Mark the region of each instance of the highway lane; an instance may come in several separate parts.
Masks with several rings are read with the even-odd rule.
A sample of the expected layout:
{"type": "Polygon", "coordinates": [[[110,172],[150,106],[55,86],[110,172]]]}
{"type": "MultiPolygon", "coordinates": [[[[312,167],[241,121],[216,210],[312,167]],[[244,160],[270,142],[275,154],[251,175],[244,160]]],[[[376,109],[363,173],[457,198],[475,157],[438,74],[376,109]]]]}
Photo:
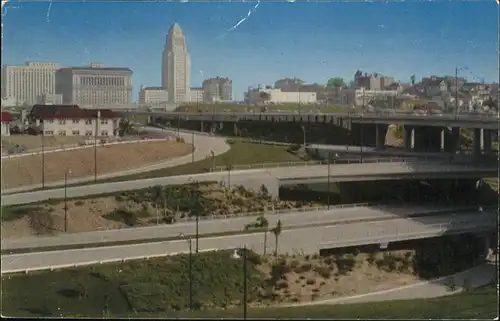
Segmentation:
{"type": "MultiPolygon", "coordinates": [[[[326,180],[328,173],[328,165],[320,165],[316,166],[303,166],[233,171],[228,175],[228,171],[166,177],[148,179],[72,187],[67,188],[67,197],[76,197],[101,194],[145,188],[157,185],[178,185],[187,184],[194,181],[203,182],[223,182],[227,184],[230,176],[231,185],[241,184],[248,188],[259,188],[264,183],[272,193],[277,192],[279,183],[300,183],[305,182],[314,183],[326,180]]],[[[484,166],[462,165],[452,165],[445,162],[417,162],[413,163],[403,162],[397,163],[347,164],[330,166],[330,174],[331,180],[336,182],[347,181],[383,179],[415,179],[423,176],[432,178],[461,177],[479,177],[497,174],[497,165],[484,166]]],[[[22,204],[64,197],[65,189],[44,190],[18,194],[2,195],[1,200],[3,206],[9,205],[22,204]]]]}
{"type": "MultiPolygon", "coordinates": [[[[279,238],[279,252],[284,253],[302,252],[306,254],[317,253],[321,248],[342,246],[346,244],[353,245],[387,243],[398,240],[423,238],[438,236],[444,233],[462,233],[466,231],[478,231],[493,230],[496,223],[496,213],[481,213],[473,212],[464,214],[422,218],[417,221],[404,218],[378,222],[310,227],[283,231],[279,238]]],[[[170,255],[188,252],[189,244],[187,240],[174,241],[118,246],[22,254],[5,255],[1,257],[2,273],[21,271],[28,269],[42,269],[62,267],[78,264],[93,264],[103,262],[119,261],[128,257],[128,259],[170,255]]],[[[217,237],[200,239],[199,250],[220,249],[231,249],[246,246],[258,253],[263,253],[263,232],[250,234],[217,237]]],[[[275,239],[271,236],[266,244],[270,254],[275,247],[275,239]]]]}
{"type": "MultiPolygon", "coordinates": [[[[456,207],[442,206],[406,206],[380,205],[351,207],[347,207],[327,209],[323,208],[306,211],[297,210],[286,213],[275,213],[269,212],[264,215],[269,223],[269,228],[275,226],[278,220],[282,221],[284,229],[309,225],[331,224],[335,223],[340,224],[362,220],[373,220],[390,219],[427,214],[442,215],[443,210],[445,213],[475,210],[469,206],[456,207]]],[[[177,223],[170,225],[163,224],[158,226],[119,229],[111,230],[75,233],[61,233],[55,236],[44,236],[2,240],[1,249],[6,250],[55,246],[130,241],[137,240],[173,238],[183,234],[187,236],[196,234],[196,225],[194,221],[182,223],[177,223]]],[[[199,235],[243,231],[246,225],[256,222],[257,213],[245,213],[253,216],[212,219],[204,220],[200,217],[199,228],[199,235]]]]}

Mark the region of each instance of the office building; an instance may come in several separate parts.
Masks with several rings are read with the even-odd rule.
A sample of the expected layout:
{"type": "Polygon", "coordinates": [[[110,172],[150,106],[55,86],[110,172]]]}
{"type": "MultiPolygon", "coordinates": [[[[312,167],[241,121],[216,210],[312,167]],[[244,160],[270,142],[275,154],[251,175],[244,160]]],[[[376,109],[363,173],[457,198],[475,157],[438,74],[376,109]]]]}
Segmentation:
{"type": "Polygon", "coordinates": [[[209,103],[216,102],[229,102],[233,100],[232,95],[232,81],[228,78],[217,77],[213,78],[207,79],[203,81],[203,91],[204,101],[209,103]]]}
{"type": "Polygon", "coordinates": [[[62,94],[49,94],[45,93],[45,94],[40,95],[36,103],[38,104],[49,105],[59,105],[63,104],[62,94]]]}
{"type": "Polygon", "coordinates": [[[90,106],[119,105],[132,104],[132,72],[129,68],[115,67],[105,67],[101,64],[92,63],[90,66],[65,68],[60,69],[56,71],[56,93],[62,95],[64,104],[74,104],[90,106]]]}
{"type": "Polygon", "coordinates": [[[204,93],[203,88],[199,87],[193,87],[191,88],[190,89],[190,102],[195,103],[199,103],[203,102],[204,97],[203,96],[204,93]]]}
{"type": "Polygon", "coordinates": [[[383,90],[394,82],[394,78],[392,77],[384,76],[380,74],[376,73],[372,74],[363,73],[358,70],[355,74],[354,78],[355,84],[356,89],[364,88],[367,90],[383,90]]]}
{"type": "Polygon", "coordinates": [[[268,89],[257,88],[249,91],[245,93],[245,102],[254,105],[269,104],[273,104],[275,105],[291,103],[312,104],[317,103],[317,97],[316,92],[284,92],[279,89],[268,89]]]}
{"type": "Polygon", "coordinates": [[[141,87],[139,94],[139,104],[144,104],[159,105],[159,104],[168,102],[168,91],[161,87],[141,87]]]}
{"type": "Polygon", "coordinates": [[[190,87],[190,58],[185,37],[183,32],[178,23],[174,23],[171,27],[168,32],[162,58],[162,87],[168,92],[169,102],[178,103],[189,101],[190,97],[189,91],[190,87]]]}
{"type": "Polygon", "coordinates": [[[17,100],[17,105],[30,104],[35,104],[40,96],[43,94],[55,94],[55,72],[59,67],[58,63],[39,62],[28,62],[24,65],[20,66],[6,65],[2,66],[1,75],[1,92],[2,98],[9,98],[17,100]]]}

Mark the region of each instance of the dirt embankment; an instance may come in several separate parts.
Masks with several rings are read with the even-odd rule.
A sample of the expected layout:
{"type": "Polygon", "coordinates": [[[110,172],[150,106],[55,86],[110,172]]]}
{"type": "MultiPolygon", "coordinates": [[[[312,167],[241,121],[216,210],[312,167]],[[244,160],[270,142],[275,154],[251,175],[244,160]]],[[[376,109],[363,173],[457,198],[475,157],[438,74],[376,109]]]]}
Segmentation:
{"type": "MultiPolygon", "coordinates": [[[[192,146],[174,141],[156,141],[152,142],[131,143],[99,147],[96,154],[94,148],[87,148],[64,152],[46,153],[44,158],[44,176],[45,182],[63,181],[65,171],[71,170],[70,178],[88,177],[94,175],[95,165],[94,159],[96,155],[98,175],[126,170],[157,163],[189,154],[192,150],[192,146]]],[[[40,184],[42,180],[42,155],[34,155],[2,160],[2,188],[12,188],[40,184]]]]}

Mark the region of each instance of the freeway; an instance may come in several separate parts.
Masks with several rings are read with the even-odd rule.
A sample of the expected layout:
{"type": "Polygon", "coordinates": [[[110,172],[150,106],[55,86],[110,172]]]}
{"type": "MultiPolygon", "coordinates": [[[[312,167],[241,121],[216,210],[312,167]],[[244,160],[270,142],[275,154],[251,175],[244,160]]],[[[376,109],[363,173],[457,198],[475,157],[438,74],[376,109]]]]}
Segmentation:
{"type": "MultiPolygon", "coordinates": [[[[327,248],[368,244],[379,244],[405,240],[426,238],[440,236],[446,233],[460,233],[474,231],[486,231],[493,230],[496,223],[496,213],[475,212],[461,214],[422,218],[416,221],[404,218],[369,223],[355,223],[283,230],[279,237],[278,250],[282,253],[302,252],[306,254],[316,253],[323,248],[327,248]]],[[[94,248],[21,254],[1,255],[1,273],[7,273],[65,267],[77,265],[101,263],[158,256],[164,256],[187,252],[189,247],[188,240],[94,248]]],[[[249,234],[204,238],[199,241],[199,250],[227,249],[240,248],[244,246],[258,253],[263,253],[263,233],[249,234]]],[[[270,237],[266,246],[271,253],[275,247],[275,239],[270,237]]]]}
{"type": "Polygon", "coordinates": [[[369,113],[365,112],[337,113],[308,113],[286,112],[202,112],[198,113],[180,112],[155,112],[135,110],[115,110],[125,115],[139,115],[155,117],[164,117],[168,119],[175,119],[205,121],[223,121],[236,122],[240,121],[299,122],[328,123],[335,123],[335,119],[342,118],[346,120],[350,120],[354,123],[406,124],[419,126],[432,126],[447,127],[445,126],[472,128],[482,128],[498,130],[498,126],[499,114],[484,115],[456,114],[452,113],[437,115],[424,115],[402,114],[387,112],[377,112],[369,113]]]}
{"type": "MultiPolygon", "coordinates": [[[[490,177],[497,175],[497,165],[480,166],[476,165],[453,165],[446,162],[402,162],[400,163],[347,164],[330,166],[326,165],[244,170],[227,172],[228,171],[188,175],[155,178],[149,179],[109,183],[72,187],[66,189],[67,197],[77,197],[101,194],[145,188],[160,185],[181,185],[190,183],[194,181],[203,182],[224,182],[228,185],[232,184],[242,185],[247,188],[258,189],[264,184],[272,195],[278,196],[279,184],[296,184],[325,182],[330,171],[331,180],[336,182],[397,179],[442,178],[455,178],[459,177],[466,178],[490,177]]],[[[65,188],[38,191],[16,194],[2,195],[1,199],[2,205],[11,205],[31,203],[51,199],[64,198],[65,188]]]]}
{"type": "MultiPolygon", "coordinates": [[[[471,206],[461,207],[439,206],[405,206],[383,205],[365,206],[368,204],[350,204],[331,208],[304,209],[263,213],[248,213],[236,214],[234,218],[221,216],[217,219],[200,217],[199,226],[199,235],[243,231],[246,225],[255,222],[258,215],[265,215],[269,222],[270,227],[275,226],[278,220],[282,221],[284,229],[309,225],[334,224],[342,224],[360,221],[390,219],[428,214],[439,215],[474,210],[471,206]]],[[[59,246],[78,245],[139,240],[150,240],[170,238],[175,238],[181,234],[188,235],[195,235],[196,227],[193,221],[168,225],[164,224],[157,226],[74,233],[61,233],[55,236],[35,237],[2,240],[1,249],[5,250],[59,246]]]]}

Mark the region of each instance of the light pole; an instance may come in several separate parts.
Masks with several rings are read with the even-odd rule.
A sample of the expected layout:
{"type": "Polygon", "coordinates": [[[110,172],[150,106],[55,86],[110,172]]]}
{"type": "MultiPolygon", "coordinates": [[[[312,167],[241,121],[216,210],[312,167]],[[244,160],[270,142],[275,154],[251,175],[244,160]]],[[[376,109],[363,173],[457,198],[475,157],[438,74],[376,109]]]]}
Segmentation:
{"type": "Polygon", "coordinates": [[[97,143],[98,131],[99,113],[100,113],[98,110],[96,117],[95,122],[95,126],[94,145],[94,181],[97,181],[97,143]]]}
{"type": "Polygon", "coordinates": [[[44,129],[42,124],[42,130],[41,143],[42,161],[42,174],[41,178],[42,184],[42,190],[45,186],[45,175],[44,171],[45,165],[44,146],[44,129]]]}
{"type": "Polygon", "coordinates": [[[329,150],[328,155],[328,182],[327,180],[328,187],[327,204],[329,210],[330,208],[330,198],[331,190],[330,173],[331,157],[331,153],[329,150]]]}
{"type": "MultiPolygon", "coordinates": [[[[246,244],[243,249],[242,261],[243,265],[243,315],[243,319],[246,320],[247,318],[247,288],[248,290],[247,283],[247,255],[247,251],[246,244]]],[[[241,257],[238,254],[236,248],[231,258],[238,259],[241,257]]]]}
{"type": "Polygon", "coordinates": [[[68,214],[67,194],[67,181],[68,175],[72,174],[70,169],[67,169],[64,174],[64,214],[65,212],[64,219],[64,232],[67,232],[68,214]]]}
{"type": "Polygon", "coordinates": [[[195,149],[195,145],[194,141],[195,139],[194,130],[192,133],[192,163],[194,163],[195,159],[194,160],[195,156],[194,158],[195,149]]]}
{"type": "MultiPolygon", "coordinates": [[[[197,210],[195,214],[196,229],[195,234],[195,246],[196,244],[195,252],[198,253],[199,249],[199,211],[197,210]]],[[[196,186],[197,187],[198,187],[198,183],[197,181],[193,181],[191,177],[189,177],[188,181],[194,182],[196,186]]],[[[199,198],[197,194],[196,196],[197,202],[199,202],[199,198]]]]}
{"type": "Polygon", "coordinates": [[[187,239],[189,246],[188,268],[188,274],[189,282],[188,280],[189,286],[188,284],[189,298],[189,310],[192,311],[193,309],[193,285],[192,276],[193,278],[192,271],[192,263],[193,259],[192,252],[192,241],[191,237],[187,237],[183,234],[183,233],[179,233],[179,237],[186,237],[186,241],[187,239]]]}
{"type": "Polygon", "coordinates": [[[455,113],[454,118],[457,118],[458,116],[459,111],[458,110],[459,107],[458,102],[458,72],[467,69],[467,67],[456,67],[455,70],[455,113]]]}

